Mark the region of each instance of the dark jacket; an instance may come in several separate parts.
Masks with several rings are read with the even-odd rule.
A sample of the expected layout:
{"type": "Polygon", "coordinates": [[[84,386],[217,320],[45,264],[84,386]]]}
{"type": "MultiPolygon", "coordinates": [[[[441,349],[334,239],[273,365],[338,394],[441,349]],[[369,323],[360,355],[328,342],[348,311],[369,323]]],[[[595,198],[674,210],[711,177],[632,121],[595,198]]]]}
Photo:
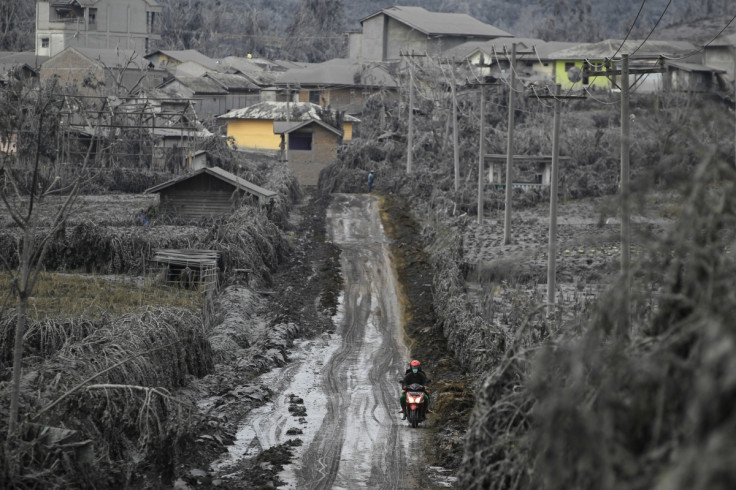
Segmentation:
{"type": "Polygon", "coordinates": [[[407,386],[415,383],[420,384],[424,386],[428,385],[430,382],[426,375],[421,369],[416,373],[412,372],[412,370],[408,369],[403,379],[402,384],[403,386],[407,386]]]}

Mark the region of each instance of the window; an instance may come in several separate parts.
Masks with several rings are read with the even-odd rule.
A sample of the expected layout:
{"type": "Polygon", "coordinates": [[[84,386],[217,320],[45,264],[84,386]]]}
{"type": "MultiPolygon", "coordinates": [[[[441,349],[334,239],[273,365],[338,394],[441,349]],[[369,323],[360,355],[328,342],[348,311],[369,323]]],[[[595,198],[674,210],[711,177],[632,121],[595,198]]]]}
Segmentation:
{"type": "Polygon", "coordinates": [[[95,8],[89,8],[88,11],[88,18],[89,24],[95,24],[96,22],[96,17],[97,9],[95,8]]]}
{"type": "Polygon", "coordinates": [[[320,105],[321,101],[321,91],[319,90],[310,90],[309,93],[309,102],[320,105]]]}
{"type": "Polygon", "coordinates": [[[41,47],[44,48],[48,48],[49,46],[49,38],[45,37],[43,38],[41,38],[41,47]]]}
{"type": "Polygon", "coordinates": [[[312,134],[304,132],[296,132],[289,134],[289,150],[301,150],[310,151],[312,148],[312,134]]]}

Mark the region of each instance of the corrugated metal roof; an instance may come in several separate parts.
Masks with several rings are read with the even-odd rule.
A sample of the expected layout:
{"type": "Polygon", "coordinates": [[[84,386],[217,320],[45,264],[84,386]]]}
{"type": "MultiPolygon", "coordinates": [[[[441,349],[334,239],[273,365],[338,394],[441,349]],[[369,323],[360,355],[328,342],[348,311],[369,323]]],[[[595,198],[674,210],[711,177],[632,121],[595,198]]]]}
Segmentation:
{"type": "Polygon", "coordinates": [[[699,64],[665,60],[665,66],[671,66],[680,69],[684,71],[693,72],[708,72],[713,73],[724,74],[728,72],[725,70],[719,69],[699,64]]]}
{"type": "Polygon", "coordinates": [[[375,63],[362,63],[353,59],[339,58],[329,60],[322,63],[312,64],[304,68],[297,68],[288,70],[278,78],[274,85],[282,86],[288,84],[359,87],[375,87],[398,88],[398,83],[383,66],[375,63]]]}
{"type": "MultiPolygon", "coordinates": [[[[319,105],[307,102],[292,102],[287,104],[287,102],[266,101],[258,103],[248,107],[234,110],[217,117],[220,119],[243,119],[264,120],[285,121],[289,119],[293,121],[298,121],[321,120],[318,114],[319,105]],[[287,119],[287,106],[291,116],[287,119]]],[[[344,122],[359,122],[359,119],[346,114],[344,117],[344,122]]]]}
{"type": "Polygon", "coordinates": [[[205,167],[187,175],[179,177],[152,187],[145,190],[144,193],[155,193],[169,187],[190,179],[203,173],[206,173],[215,177],[243,190],[260,197],[269,198],[275,197],[277,193],[259,186],[235,175],[219,167],[205,167]]]}
{"type": "Polygon", "coordinates": [[[408,26],[429,36],[444,35],[475,36],[491,38],[500,37],[512,37],[512,35],[500,29],[480,21],[466,14],[458,13],[446,13],[430,12],[421,7],[394,6],[382,10],[362,19],[361,24],[366,20],[381,14],[387,15],[408,26]]]}

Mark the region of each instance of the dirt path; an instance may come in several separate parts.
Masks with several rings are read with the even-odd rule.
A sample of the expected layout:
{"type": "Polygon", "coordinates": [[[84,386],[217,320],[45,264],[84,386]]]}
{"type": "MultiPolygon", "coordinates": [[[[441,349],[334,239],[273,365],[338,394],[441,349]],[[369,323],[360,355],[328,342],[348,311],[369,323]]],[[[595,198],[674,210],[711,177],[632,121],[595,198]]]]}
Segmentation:
{"type": "MultiPolygon", "coordinates": [[[[295,448],[293,460],[280,475],[287,488],[310,489],[352,488],[399,489],[421,488],[411,475],[421,474],[421,448],[422,429],[410,429],[398,414],[399,376],[406,364],[408,352],[401,336],[399,303],[396,294],[396,282],[387,242],[380,221],[376,199],[366,195],[336,195],[327,213],[327,230],[332,241],[342,249],[341,262],[344,287],[334,332],[296,346],[288,366],[271,372],[262,377],[279,395],[270,403],[251,413],[237,436],[238,441],[230,450],[230,461],[297,438],[301,439],[302,445],[295,448]]],[[[227,459],[219,465],[227,468],[227,459]]]]}

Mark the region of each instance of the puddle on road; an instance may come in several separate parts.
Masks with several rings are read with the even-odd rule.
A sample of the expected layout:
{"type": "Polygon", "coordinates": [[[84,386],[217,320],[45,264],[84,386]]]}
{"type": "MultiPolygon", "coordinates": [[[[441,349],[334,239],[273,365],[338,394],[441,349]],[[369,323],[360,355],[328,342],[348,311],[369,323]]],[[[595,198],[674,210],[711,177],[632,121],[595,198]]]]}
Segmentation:
{"type": "MultiPolygon", "coordinates": [[[[289,352],[289,362],[287,366],[274,369],[260,376],[259,382],[271,388],[275,393],[274,400],[251,411],[239,427],[234,443],[228,447],[228,452],[210,466],[212,471],[220,474],[227,480],[228,469],[241,459],[255,456],[262,451],[291,439],[301,439],[304,444],[293,448],[293,462],[299,461],[320,427],[327,411],[327,402],[321,387],[322,368],[342,344],[340,335],[326,333],[316,339],[296,341],[289,352]],[[306,416],[302,418],[294,416],[289,412],[290,398],[291,394],[303,399],[306,416]],[[291,428],[299,428],[303,433],[291,435],[286,433],[291,428]]],[[[293,489],[296,485],[295,464],[288,464],[278,476],[287,484],[279,488],[293,489]]],[[[343,294],[338,300],[338,312],[333,318],[333,323],[338,326],[342,321],[343,294]]]]}

